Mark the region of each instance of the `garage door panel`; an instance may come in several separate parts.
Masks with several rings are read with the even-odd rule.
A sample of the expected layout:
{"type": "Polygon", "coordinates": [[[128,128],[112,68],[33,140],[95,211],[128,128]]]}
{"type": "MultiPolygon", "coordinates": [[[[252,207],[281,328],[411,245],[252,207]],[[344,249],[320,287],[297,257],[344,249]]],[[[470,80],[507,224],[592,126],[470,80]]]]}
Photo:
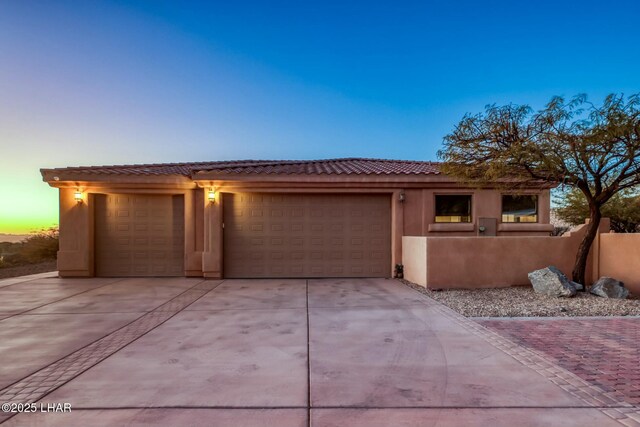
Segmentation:
{"type": "Polygon", "coordinates": [[[182,196],[138,195],[125,195],[110,194],[95,196],[95,240],[96,276],[182,276],[184,272],[184,205],[182,196]]]}
{"type": "Polygon", "coordinates": [[[225,228],[224,235],[224,277],[390,277],[390,197],[383,195],[336,195],[244,194],[225,194],[223,199],[225,228]]]}

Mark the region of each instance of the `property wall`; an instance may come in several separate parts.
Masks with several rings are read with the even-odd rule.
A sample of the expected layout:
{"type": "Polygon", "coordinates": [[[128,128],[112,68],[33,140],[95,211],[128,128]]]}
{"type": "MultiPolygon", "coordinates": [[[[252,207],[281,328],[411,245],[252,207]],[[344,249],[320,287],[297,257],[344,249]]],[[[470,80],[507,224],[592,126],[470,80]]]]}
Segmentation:
{"type": "Polygon", "coordinates": [[[611,234],[604,234],[600,236],[599,275],[611,277],[623,281],[628,289],[636,295],[640,295],[640,233],[626,234],[611,234]]]}
{"type": "MultiPolygon", "coordinates": [[[[518,285],[530,285],[527,273],[553,264],[570,277],[578,247],[587,229],[584,225],[560,237],[525,236],[477,237],[403,236],[403,259],[405,279],[432,289],[504,287],[518,285]]],[[[628,234],[609,233],[609,219],[603,219],[589,256],[586,275],[588,286],[604,275],[621,280],[632,293],[640,296],[640,233],[628,234]]]]}
{"type": "MultiPolygon", "coordinates": [[[[434,289],[457,288],[478,288],[501,287],[530,284],[527,273],[553,264],[570,277],[578,247],[587,229],[584,225],[561,237],[539,236],[460,237],[405,237],[403,241],[406,245],[403,260],[405,276],[416,278],[416,283],[434,289]],[[426,249],[424,255],[420,245],[424,245],[426,249]],[[405,252],[415,247],[415,252],[405,252]]],[[[591,260],[588,265],[587,277],[591,278],[593,269],[591,260]]],[[[600,229],[608,231],[608,221],[604,221],[600,229]]]]}
{"type": "Polygon", "coordinates": [[[404,236],[402,240],[403,252],[404,278],[409,281],[426,287],[427,275],[427,250],[426,245],[427,239],[422,237],[404,236]]]}

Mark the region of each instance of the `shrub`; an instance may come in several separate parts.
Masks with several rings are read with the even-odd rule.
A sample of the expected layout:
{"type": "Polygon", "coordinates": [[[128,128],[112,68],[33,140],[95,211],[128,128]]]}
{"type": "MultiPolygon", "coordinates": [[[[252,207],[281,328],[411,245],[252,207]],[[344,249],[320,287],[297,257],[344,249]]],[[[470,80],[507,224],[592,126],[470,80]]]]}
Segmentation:
{"type": "Polygon", "coordinates": [[[48,229],[44,229],[30,235],[18,243],[8,244],[4,244],[0,247],[1,251],[0,256],[0,267],[9,267],[39,263],[56,259],[59,243],[59,234],[57,228],[53,227],[48,229]]]}

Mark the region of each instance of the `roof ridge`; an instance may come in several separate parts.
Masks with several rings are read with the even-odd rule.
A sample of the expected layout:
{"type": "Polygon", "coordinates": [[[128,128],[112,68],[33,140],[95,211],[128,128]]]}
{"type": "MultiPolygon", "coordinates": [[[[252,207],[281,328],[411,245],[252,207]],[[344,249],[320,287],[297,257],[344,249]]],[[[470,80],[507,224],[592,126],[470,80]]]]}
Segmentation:
{"type": "Polygon", "coordinates": [[[441,162],[436,162],[429,160],[418,160],[396,159],[390,159],[384,158],[386,159],[376,158],[353,158],[354,160],[371,161],[383,162],[404,163],[423,163],[434,164],[438,164],[441,162]]]}
{"type": "MultiPolygon", "coordinates": [[[[244,167],[259,166],[284,165],[307,164],[312,164],[332,162],[359,161],[396,163],[431,164],[438,164],[439,162],[416,160],[404,160],[384,159],[355,157],[346,157],[344,158],[312,159],[308,160],[248,160],[212,162],[215,166],[210,169],[220,169],[244,167]]],[[[194,169],[194,171],[199,170],[205,170],[203,169],[194,169]]]]}

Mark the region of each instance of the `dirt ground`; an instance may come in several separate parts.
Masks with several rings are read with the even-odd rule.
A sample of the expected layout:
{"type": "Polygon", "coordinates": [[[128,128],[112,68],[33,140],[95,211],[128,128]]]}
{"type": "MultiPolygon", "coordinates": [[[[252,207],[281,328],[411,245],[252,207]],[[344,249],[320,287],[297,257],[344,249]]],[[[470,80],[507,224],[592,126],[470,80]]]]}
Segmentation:
{"type": "Polygon", "coordinates": [[[0,268],[0,279],[15,277],[21,276],[48,272],[56,270],[56,261],[48,261],[42,263],[26,265],[22,266],[14,267],[0,268]]]}

